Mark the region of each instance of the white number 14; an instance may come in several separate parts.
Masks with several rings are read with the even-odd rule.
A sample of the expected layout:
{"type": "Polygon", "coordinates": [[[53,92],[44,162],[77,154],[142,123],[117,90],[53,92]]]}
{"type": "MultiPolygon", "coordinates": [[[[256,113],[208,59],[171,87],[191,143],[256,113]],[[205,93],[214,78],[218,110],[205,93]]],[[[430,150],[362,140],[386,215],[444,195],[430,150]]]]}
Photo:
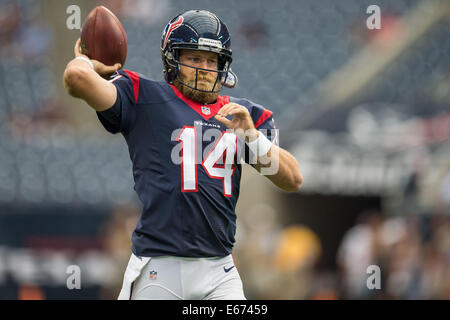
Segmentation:
{"type": "MultiPolygon", "coordinates": [[[[234,133],[226,131],[222,135],[211,149],[201,164],[210,178],[217,179],[221,179],[223,183],[223,191],[225,197],[232,197],[232,177],[235,169],[234,160],[237,150],[237,138],[234,133]],[[216,163],[223,157],[223,166],[219,167],[216,163]]],[[[177,137],[177,141],[181,142],[181,168],[182,192],[198,192],[197,157],[197,135],[196,128],[192,126],[185,126],[177,137]]]]}

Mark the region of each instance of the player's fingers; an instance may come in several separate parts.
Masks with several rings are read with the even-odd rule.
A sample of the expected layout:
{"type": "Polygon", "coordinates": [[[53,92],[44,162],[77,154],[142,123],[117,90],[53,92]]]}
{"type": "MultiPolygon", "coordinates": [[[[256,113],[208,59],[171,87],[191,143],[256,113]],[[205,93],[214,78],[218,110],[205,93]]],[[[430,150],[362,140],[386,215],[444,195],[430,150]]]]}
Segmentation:
{"type": "Polygon", "coordinates": [[[239,114],[245,113],[246,109],[245,107],[237,106],[232,106],[234,107],[230,108],[226,114],[226,115],[239,114]]]}
{"type": "Polygon", "coordinates": [[[100,74],[105,73],[105,68],[106,66],[102,63],[97,60],[93,59],[91,59],[92,64],[93,63],[95,71],[100,74]]]}
{"type": "Polygon", "coordinates": [[[218,114],[224,116],[226,116],[230,110],[236,106],[238,106],[237,104],[233,103],[229,103],[225,105],[219,110],[218,114]]]}
{"type": "Polygon", "coordinates": [[[233,121],[229,120],[222,116],[218,114],[215,117],[216,121],[217,120],[226,126],[227,128],[231,128],[232,122],[233,121]]]}
{"type": "Polygon", "coordinates": [[[121,64],[119,63],[114,64],[116,65],[110,66],[104,65],[104,64],[96,60],[90,60],[93,62],[96,73],[97,72],[100,74],[111,74],[113,73],[121,68],[121,64]]]}
{"type": "Polygon", "coordinates": [[[74,49],[74,53],[75,57],[80,56],[81,52],[81,38],[78,38],[75,44],[74,49]]]}
{"type": "Polygon", "coordinates": [[[103,66],[105,67],[105,71],[108,72],[114,72],[120,69],[121,68],[121,64],[119,63],[114,64],[116,65],[110,66],[103,66]]]}
{"type": "Polygon", "coordinates": [[[228,106],[228,104],[224,105],[221,109],[220,108],[217,114],[221,116],[223,115],[228,106]]]}
{"type": "Polygon", "coordinates": [[[219,111],[219,114],[223,114],[227,113],[230,109],[234,107],[237,104],[231,103],[227,103],[229,104],[225,104],[219,111]]]}
{"type": "Polygon", "coordinates": [[[236,106],[234,106],[227,111],[224,115],[225,116],[233,115],[238,117],[242,118],[248,115],[249,115],[246,108],[238,105],[236,106]]]}

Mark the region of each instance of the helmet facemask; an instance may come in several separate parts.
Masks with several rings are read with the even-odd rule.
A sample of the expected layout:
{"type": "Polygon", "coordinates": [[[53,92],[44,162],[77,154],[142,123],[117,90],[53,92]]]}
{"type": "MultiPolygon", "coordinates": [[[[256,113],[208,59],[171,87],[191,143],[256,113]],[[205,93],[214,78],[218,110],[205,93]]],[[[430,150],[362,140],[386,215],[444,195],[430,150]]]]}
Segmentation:
{"type": "Polygon", "coordinates": [[[195,50],[197,49],[176,46],[176,48],[172,48],[166,52],[166,56],[165,56],[167,65],[172,72],[172,82],[176,80],[183,85],[191,89],[196,90],[201,92],[212,93],[218,93],[221,89],[224,84],[226,87],[226,80],[228,79],[228,75],[230,71],[229,66],[231,60],[231,56],[226,55],[215,50],[199,50],[197,51],[202,51],[213,52],[218,54],[218,70],[210,69],[206,69],[197,67],[180,62],[180,50],[185,49],[195,50]],[[210,73],[216,73],[215,81],[211,90],[203,90],[198,87],[199,71],[201,70],[210,73]],[[188,68],[195,69],[195,82],[193,86],[183,81],[180,76],[180,65],[188,68]]]}

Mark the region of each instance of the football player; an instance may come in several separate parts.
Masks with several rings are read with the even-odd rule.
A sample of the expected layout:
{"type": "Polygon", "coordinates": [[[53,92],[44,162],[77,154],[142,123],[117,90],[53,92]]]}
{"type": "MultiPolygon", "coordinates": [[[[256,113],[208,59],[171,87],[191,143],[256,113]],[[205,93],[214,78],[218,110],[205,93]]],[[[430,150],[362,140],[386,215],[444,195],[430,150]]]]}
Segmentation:
{"type": "Polygon", "coordinates": [[[222,86],[235,87],[237,78],[230,68],[232,57],[230,34],[225,24],[213,13],[202,10],[191,10],[175,16],[164,29],[161,40],[162,63],[165,82],[153,81],[135,72],[121,69],[121,65],[107,66],[80,53],[80,39],[75,46],[75,59],[69,62],[64,73],[65,86],[70,95],[82,99],[97,112],[99,120],[106,130],[113,134],[121,133],[126,141],[132,163],[136,191],[143,205],[142,215],[132,236],[132,252],[118,299],[245,299],[241,279],[233,263],[232,248],[235,241],[236,219],[235,209],[239,194],[242,158],[281,189],[290,192],[296,192],[302,183],[302,177],[297,160],[288,152],[279,147],[272,112],[249,100],[219,95],[222,86]],[[113,73],[109,81],[104,79],[113,73]]]}

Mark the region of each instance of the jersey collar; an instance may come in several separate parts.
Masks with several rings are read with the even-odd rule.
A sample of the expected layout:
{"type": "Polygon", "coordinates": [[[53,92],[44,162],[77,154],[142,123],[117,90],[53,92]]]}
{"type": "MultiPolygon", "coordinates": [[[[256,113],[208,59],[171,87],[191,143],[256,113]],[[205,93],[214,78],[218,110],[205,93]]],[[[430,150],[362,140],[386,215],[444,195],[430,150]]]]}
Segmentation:
{"type": "Polygon", "coordinates": [[[221,107],[230,102],[229,96],[218,96],[216,103],[212,104],[202,104],[198,102],[192,100],[187,97],[177,88],[174,85],[170,84],[170,86],[178,98],[182,100],[189,106],[206,120],[208,120],[212,117],[217,114],[221,107]]]}

